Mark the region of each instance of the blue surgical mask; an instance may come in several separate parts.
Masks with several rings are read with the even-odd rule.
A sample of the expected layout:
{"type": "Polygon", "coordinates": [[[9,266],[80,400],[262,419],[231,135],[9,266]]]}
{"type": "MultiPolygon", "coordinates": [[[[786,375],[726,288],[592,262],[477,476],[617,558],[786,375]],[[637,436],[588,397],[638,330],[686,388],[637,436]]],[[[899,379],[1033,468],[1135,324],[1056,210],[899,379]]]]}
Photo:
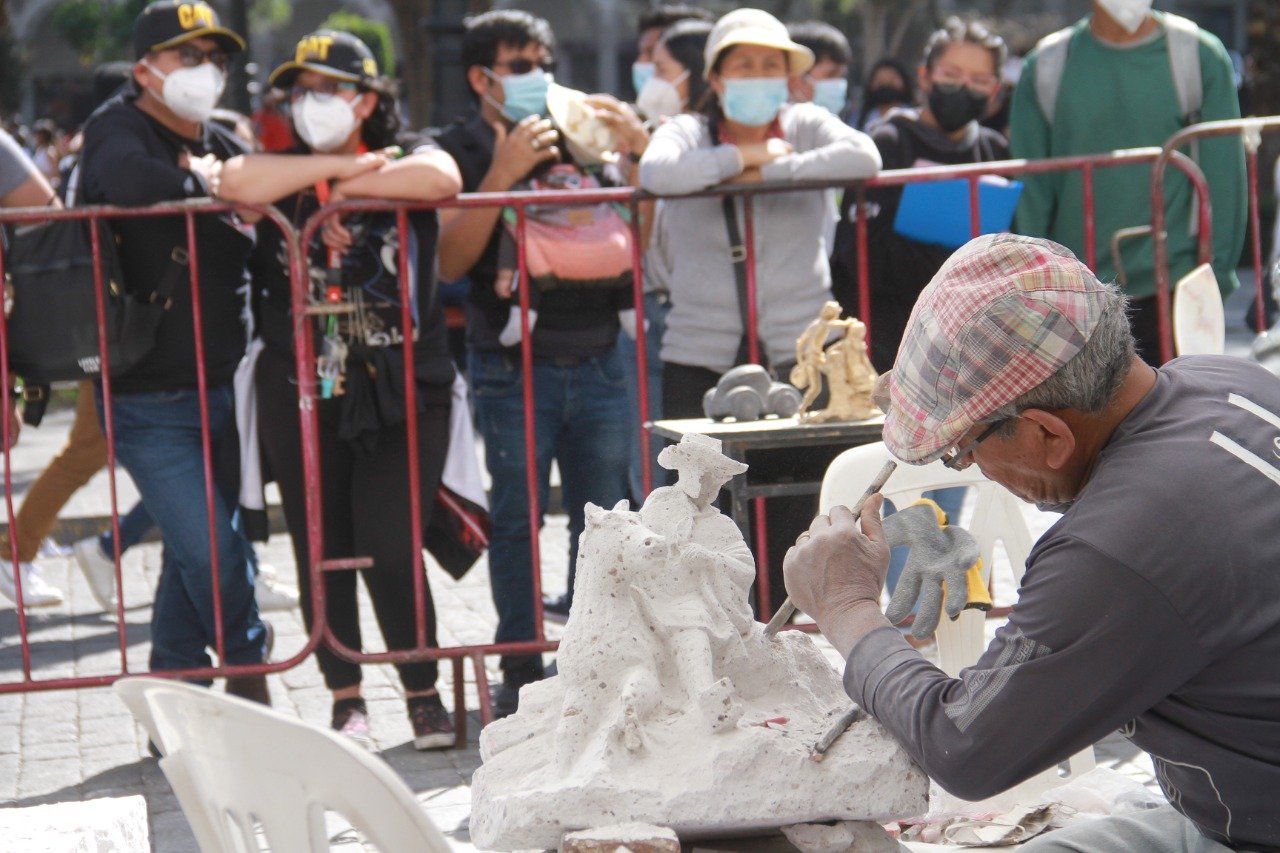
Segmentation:
{"type": "Polygon", "coordinates": [[[633,89],[637,94],[643,89],[646,82],[654,76],[655,72],[655,64],[652,62],[636,62],[632,64],[631,77],[633,85],[633,89]]]}
{"type": "Polygon", "coordinates": [[[828,79],[812,81],[813,91],[813,103],[826,109],[833,114],[839,116],[846,106],[848,82],[845,78],[838,79],[828,79]]]}
{"type": "Polygon", "coordinates": [[[753,127],[770,124],[788,99],[787,79],[783,77],[762,78],[724,78],[725,89],[723,99],[723,110],[727,118],[740,124],[753,127]]]}
{"type": "Polygon", "coordinates": [[[500,77],[486,70],[490,77],[502,83],[505,100],[502,105],[489,101],[508,118],[514,122],[518,122],[530,115],[540,115],[545,112],[547,93],[554,75],[536,68],[526,73],[505,75],[500,77]]]}

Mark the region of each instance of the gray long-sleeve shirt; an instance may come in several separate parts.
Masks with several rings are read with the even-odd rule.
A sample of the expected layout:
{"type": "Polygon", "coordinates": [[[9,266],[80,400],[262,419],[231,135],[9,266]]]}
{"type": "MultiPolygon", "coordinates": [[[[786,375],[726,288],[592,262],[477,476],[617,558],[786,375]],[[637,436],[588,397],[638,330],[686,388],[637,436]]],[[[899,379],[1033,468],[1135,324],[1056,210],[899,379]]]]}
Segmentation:
{"type": "Polygon", "coordinates": [[[895,629],[879,629],[858,642],[848,658],[844,684],[851,697],[889,728],[934,779],[961,797],[976,799],[996,793],[1066,758],[1117,729],[1152,756],[1159,781],[1172,804],[1215,840],[1240,845],[1280,845],[1280,495],[1280,381],[1256,364],[1228,356],[1179,358],[1160,369],[1156,385],[1114,432],[1078,500],[1032,549],[1013,614],[978,663],[951,680],[910,648],[895,629]]]}
{"type": "MultiPolygon", "coordinates": [[[[662,360],[723,371],[732,366],[743,334],[738,296],[720,198],[665,200],[661,226],[653,235],[653,250],[667,274],[672,302],[662,349],[662,360]]],[[[793,362],[795,341],[830,296],[830,274],[823,237],[830,202],[821,190],[759,195],[753,203],[759,336],[772,364],[793,362]]],[[[809,180],[850,181],[873,176],[880,168],[879,152],[868,137],[812,103],[786,106],[778,117],[783,136],[795,150],[761,168],[764,181],[809,180]]],[[[679,195],[700,191],[735,177],[744,170],[738,148],[712,139],[706,117],[684,114],[665,122],[655,133],[640,163],[640,186],[659,195],[679,195]]]]}

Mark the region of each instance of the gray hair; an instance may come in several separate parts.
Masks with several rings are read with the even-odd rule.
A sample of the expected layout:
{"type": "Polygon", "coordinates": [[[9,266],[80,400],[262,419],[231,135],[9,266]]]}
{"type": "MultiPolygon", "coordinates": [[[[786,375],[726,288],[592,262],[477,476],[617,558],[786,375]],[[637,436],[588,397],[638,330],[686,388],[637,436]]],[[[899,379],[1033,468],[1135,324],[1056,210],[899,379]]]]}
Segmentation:
{"type": "Polygon", "coordinates": [[[1106,284],[1106,301],[1097,325],[1081,350],[1051,377],[1007,404],[998,408],[982,419],[985,424],[1009,421],[1005,429],[1011,432],[1013,419],[1024,409],[1069,409],[1092,413],[1101,411],[1111,402],[1128,372],[1135,353],[1135,343],[1127,314],[1128,300],[1114,284],[1106,284]]]}

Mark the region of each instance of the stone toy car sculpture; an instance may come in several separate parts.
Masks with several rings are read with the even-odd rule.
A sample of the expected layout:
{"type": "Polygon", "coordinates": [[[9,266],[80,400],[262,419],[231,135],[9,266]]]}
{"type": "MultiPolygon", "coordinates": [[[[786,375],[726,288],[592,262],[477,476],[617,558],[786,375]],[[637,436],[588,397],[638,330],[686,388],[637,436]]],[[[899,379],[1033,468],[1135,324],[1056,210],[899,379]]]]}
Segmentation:
{"type": "Polygon", "coordinates": [[[792,386],[773,380],[765,369],[759,365],[749,364],[735,367],[724,373],[715,387],[707,391],[703,399],[703,410],[706,417],[716,420],[732,417],[739,421],[755,421],[771,414],[782,418],[793,417],[800,409],[801,393],[792,386]]]}

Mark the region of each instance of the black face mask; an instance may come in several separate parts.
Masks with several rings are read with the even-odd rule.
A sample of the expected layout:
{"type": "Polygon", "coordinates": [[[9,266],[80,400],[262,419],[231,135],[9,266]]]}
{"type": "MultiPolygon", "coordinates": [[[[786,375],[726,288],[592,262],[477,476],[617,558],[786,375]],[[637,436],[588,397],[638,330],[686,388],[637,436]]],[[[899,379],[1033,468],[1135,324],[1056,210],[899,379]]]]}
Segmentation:
{"type": "Polygon", "coordinates": [[[888,104],[905,103],[908,99],[907,91],[894,85],[881,85],[868,90],[865,100],[865,108],[869,109],[888,104]]]}
{"type": "Polygon", "coordinates": [[[959,84],[934,83],[928,95],[928,106],[938,124],[944,132],[951,133],[983,115],[989,100],[989,96],[959,84]]]}

